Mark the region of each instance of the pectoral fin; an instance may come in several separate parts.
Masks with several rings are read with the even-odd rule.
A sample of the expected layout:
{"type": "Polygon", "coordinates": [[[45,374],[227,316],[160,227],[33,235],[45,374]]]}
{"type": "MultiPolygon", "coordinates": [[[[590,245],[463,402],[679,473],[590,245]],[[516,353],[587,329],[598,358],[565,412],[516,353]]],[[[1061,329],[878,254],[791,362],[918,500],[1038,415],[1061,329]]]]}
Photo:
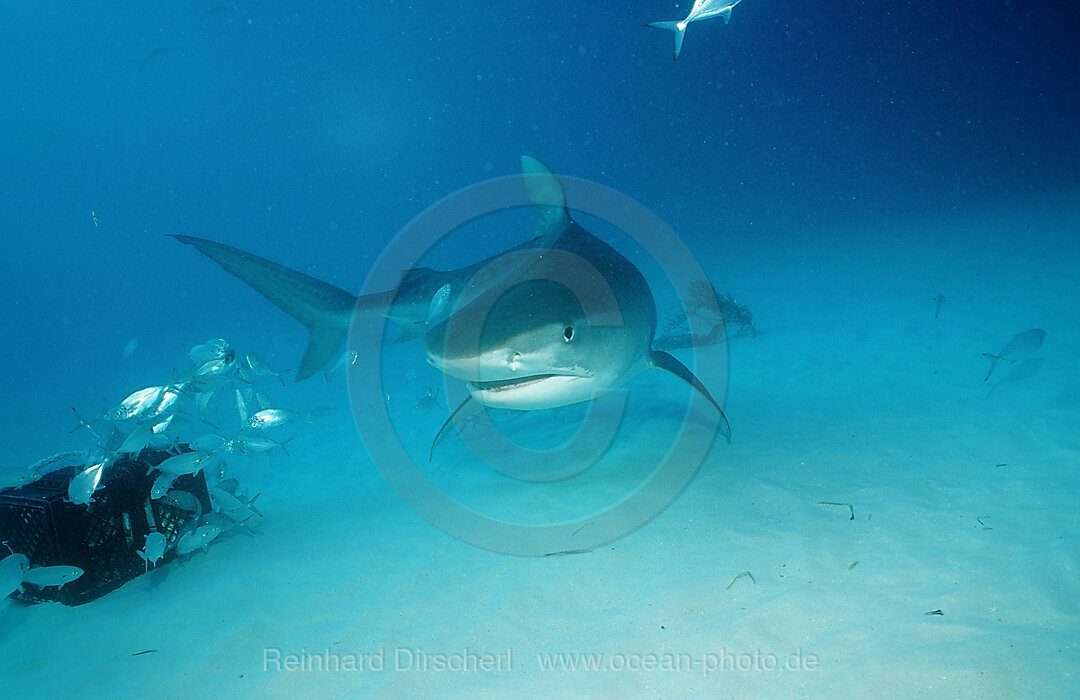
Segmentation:
{"type": "Polygon", "coordinates": [[[727,443],[731,443],[731,432],[730,425],[721,407],[701,382],[686,366],[673,356],[665,352],[655,350],[650,353],[650,358],[652,366],[670,373],[678,377],[694,388],[712,404],[718,412],[722,420],[724,433],[727,443]]]}
{"type": "Polygon", "coordinates": [[[456,408],[448,419],[444,422],[434,439],[429,452],[429,462],[433,456],[434,451],[437,446],[445,437],[449,432],[451,426],[457,426],[459,429],[466,420],[478,412],[483,408],[482,404],[470,395],[456,408]]]}

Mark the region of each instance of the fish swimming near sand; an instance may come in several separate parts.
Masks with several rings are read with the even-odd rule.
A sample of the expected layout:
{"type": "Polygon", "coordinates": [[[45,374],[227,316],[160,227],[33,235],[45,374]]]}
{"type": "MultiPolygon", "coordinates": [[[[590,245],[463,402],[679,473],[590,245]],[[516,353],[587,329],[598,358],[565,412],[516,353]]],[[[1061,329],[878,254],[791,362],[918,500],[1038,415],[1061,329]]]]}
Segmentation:
{"type": "Polygon", "coordinates": [[[136,552],[144,561],[145,571],[148,571],[150,565],[156,565],[163,557],[167,548],[167,541],[164,534],[155,530],[145,535],[144,549],[136,552]]]}
{"type": "Polygon", "coordinates": [[[82,576],[84,572],[80,567],[72,566],[56,565],[58,566],[35,567],[30,569],[24,574],[23,583],[30,584],[43,588],[54,586],[60,588],[82,576]]]}
{"type": "Polygon", "coordinates": [[[990,360],[990,367],[983,381],[988,381],[996,366],[998,361],[1005,361],[1011,364],[1029,357],[1040,348],[1046,338],[1046,330],[1035,328],[1016,335],[1011,341],[1010,340],[998,354],[984,353],[982,355],[990,360]]]}
{"type": "Polygon", "coordinates": [[[690,385],[719,412],[725,437],[730,443],[730,428],[719,404],[691,371],[672,355],[652,347],[656,326],[655,302],[645,278],[631,262],[606,243],[588,233],[570,217],[561,182],[542,162],[523,156],[524,185],[538,216],[532,239],[508,252],[460,269],[444,271],[418,267],[405,272],[397,289],[359,297],[302,273],[226,245],[191,236],[175,235],[260,292],[307,327],[311,338],[297,375],[298,380],[311,376],[335,359],[346,339],[354,314],[383,316],[409,330],[421,328],[428,362],[448,375],[466,381],[470,394],[437,434],[433,447],[450,428],[485,406],[522,410],[553,408],[592,399],[612,391],[646,369],[662,369],[690,385]],[[556,280],[567,278],[569,263],[581,265],[582,289],[576,294],[556,280]],[[434,299],[449,296],[435,305],[446,318],[430,327],[434,299]]]}
{"type": "Polygon", "coordinates": [[[191,530],[190,530],[180,537],[177,544],[177,554],[182,556],[191,553],[200,548],[205,551],[210,542],[217,538],[223,531],[223,527],[216,525],[203,525],[191,530]]]}
{"type": "Polygon", "coordinates": [[[20,588],[26,573],[29,569],[29,560],[25,555],[18,553],[12,553],[0,560],[0,598],[6,597],[20,588]]]}

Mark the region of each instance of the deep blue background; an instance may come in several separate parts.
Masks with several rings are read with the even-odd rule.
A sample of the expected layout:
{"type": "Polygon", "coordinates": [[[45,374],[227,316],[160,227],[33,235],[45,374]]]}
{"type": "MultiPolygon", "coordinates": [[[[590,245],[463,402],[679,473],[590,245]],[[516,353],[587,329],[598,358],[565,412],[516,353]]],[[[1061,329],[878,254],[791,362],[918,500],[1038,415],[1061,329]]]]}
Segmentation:
{"type": "Polygon", "coordinates": [[[672,35],[643,24],[686,15],[688,3],[443,2],[369,3],[251,2],[216,8],[213,2],[4,3],[0,34],[0,190],[2,194],[3,398],[7,464],[51,450],[47,436],[67,429],[71,404],[92,413],[184,362],[183,349],[215,334],[241,338],[285,366],[295,363],[304,335],[299,327],[166,234],[179,232],[224,240],[357,291],[380,245],[426,205],[464,185],[515,170],[520,153],[538,156],[559,172],[595,180],[637,198],[662,216],[703,255],[812,237],[838,224],[1071,196],[1079,186],[1077,120],[1080,85],[1075,4],[993,1],[959,3],[744,0],[728,25],[715,20],[690,26],[681,58],[672,63],[672,35]],[[125,364],[120,353],[132,337],[140,348],[125,364]]]}

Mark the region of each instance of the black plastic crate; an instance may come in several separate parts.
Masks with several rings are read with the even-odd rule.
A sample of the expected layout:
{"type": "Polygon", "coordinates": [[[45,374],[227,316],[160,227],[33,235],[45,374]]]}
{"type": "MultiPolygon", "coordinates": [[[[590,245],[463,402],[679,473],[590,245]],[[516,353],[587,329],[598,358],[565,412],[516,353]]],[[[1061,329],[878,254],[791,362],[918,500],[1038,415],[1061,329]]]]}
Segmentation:
{"type": "MultiPolygon", "coordinates": [[[[195,524],[198,514],[178,508],[162,500],[151,500],[149,495],[156,473],[147,472],[174,453],[146,449],[139,457],[121,459],[108,465],[104,470],[99,488],[88,506],[74,504],[65,500],[69,483],[84,467],[68,466],[47,474],[37,481],[20,487],[0,490],[0,541],[6,541],[14,552],[27,555],[32,567],[70,565],[83,569],[83,576],[58,588],[26,584],[11,596],[29,603],[57,601],[68,605],[78,605],[98,598],[145,572],[146,564],[137,552],[143,548],[146,534],[155,529],[165,535],[168,547],[160,565],[176,558],[175,544],[182,533],[195,524]]],[[[212,510],[204,477],[201,472],[195,476],[185,475],[177,478],[172,488],[190,492],[198,499],[204,512],[212,510]]]]}

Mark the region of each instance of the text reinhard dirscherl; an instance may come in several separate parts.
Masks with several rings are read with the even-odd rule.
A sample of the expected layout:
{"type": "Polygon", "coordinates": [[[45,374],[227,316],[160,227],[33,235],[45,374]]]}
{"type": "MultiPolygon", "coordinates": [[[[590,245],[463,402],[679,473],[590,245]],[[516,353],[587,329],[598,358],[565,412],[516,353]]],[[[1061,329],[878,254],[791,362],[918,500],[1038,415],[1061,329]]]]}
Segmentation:
{"type": "MultiPolygon", "coordinates": [[[[696,653],[664,652],[636,653],[587,653],[583,652],[539,653],[535,655],[536,669],[545,672],[616,672],[620,671],[655,672],[700,672],[706,677],[715,672],[740,672],[813,671],[818,667],[819,659],[815,654],[807,654],[800,650],[784,655],[760,651],[746,652],[729,652],[722,649],[717,652],[696,653]]],[[[374,652],[345,653],[326,649],[321,652],[313,652],[303,648],[298,652],[288,653],[279,648],[268,647],[263,650],[263,671],[317,673],[407,671],[448,672],[510,672],[514,670],[513,648],[496,653],[464,649],[452,652],[432,652],[415,648],[380,649],[374,652]]]]}

